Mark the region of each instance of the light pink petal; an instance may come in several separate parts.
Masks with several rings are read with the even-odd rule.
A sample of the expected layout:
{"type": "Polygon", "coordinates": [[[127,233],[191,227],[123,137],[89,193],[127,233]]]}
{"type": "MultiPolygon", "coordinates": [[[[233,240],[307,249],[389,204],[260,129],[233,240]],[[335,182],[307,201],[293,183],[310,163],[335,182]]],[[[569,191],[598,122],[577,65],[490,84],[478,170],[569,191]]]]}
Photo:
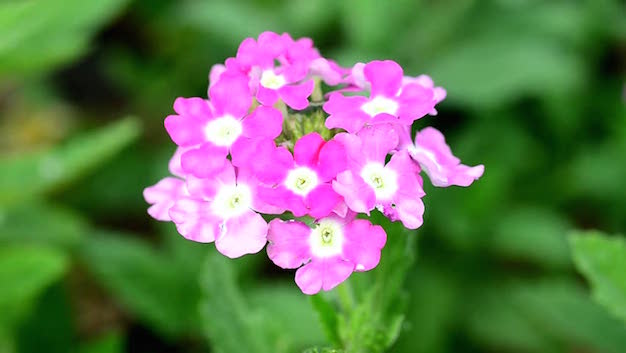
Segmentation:
{"type": "Polygon", "coordinates": [[[418,132],[416,137],[415,148],[410,148],[409,152],[412,158],[417,161],[428,175],[433,185],[441,187],[446,187],[451,185],[468,186],[481,177],[484,171],[484,166],[480,165],[473,167],[460,164],[460,160],[452,154],[450,148],[446,143],[443,134],[430,126],[418,132]]]}
{"type": "Polygon", "coordinates": [[[178,178],[166,177],[153,186],[144,189],[143,195],[146,202],[152,205],[148,210],[148,214],[159,221],[171,221],[171,217],[169,215],[169,210],[179,198],[186,196],[186,190],[184,181],[178,178]]]}
{"type": "Polygon", "coordinates": [[[278,89],[278,93],[280,97],[285,103],[285,104],[293,109],[302,110],[306,108],[309,104],[308,97],[312,94],[314,87],[314,80],[310,80],[298,85],[286,85],[278,89]]]}
{"type": "Polygon", "coordinates": [[[255,109],[253,113],[246,117],[243,121],[243,135],[250,138],[259,137],[265,137],[271,139],[278,137],[282,131],[283,117],[282,113],[277,109],[265,106],[260,106],[255,109]]]}
{"type": "Polygon", "coordinates": [[[334,191],[341,195],[350,209],[356,212],[369,214],[370,211],[375,207],[376,197],[373,189],[367,184],[363,180],[360,176],[356,175],[351,171],[346,171],[337,175],[337,180],[333,181],[332,184],[334,191]]]}
{"type": "Polygon", "coordinates": [[[270,186],[259,185],[256,189],[257,197],[264,203],[287,210],[293,213],[295,217],[300,217],[304,216],[309,212],[304,202],[304,198],[295,194],[283,186],[269,187],[270,186]]]}
{"type": "Polygon", "coordinates": [[[166,130],[173,141],[180,146],[191,146],[200,144],[205,141],[205,136],[203,132],[203,128],[205,124],[205,121],[198,119],[192,119],[187,116],[181,115],[171,115],[166,118],[164,124],[166,130]]]}
{"type": "Polygon", "coordinates": [[[209,89],[209,95],[217,116],[230,115],[236,118],[240,118],[246,115],[252,103],[252,98],[248,84],[248,77],[238,73],[227,72],[221,75],[220,80],[209,89]]]}
{"type": "Polygon", "coordinates": [[[324,103],[323,110],[330,114],[325,123],[325,126],[330,129],[337,128],[341,128],[351,133],[358,132],[371,117],[359,108],[367,101],[367,98],[360,96],[355,96],[345,97],[339,93],[335,93],[330,95],[328,102],[324,103]]]}
{"type": "Polygon", "coordinates": [[[284,37],[276,33],[267,31],[261,33],[258,37],[258,44],[264,54],[270,57],[275,58],[285,53],[287,47],[287,43],[284,37]]]}
{"type": "Polygon", "coordinates": [[[362,166],[367,162],[366,156],[362,152],[362,148],[363,144],[361,138],[355,134],[343,133],[339,133],[332,139],[339,142],[344,146],[347,154],[347,168],[357,173],[361,170],[362,166]]]}
{"type": "Polygon", "coordinates": [[[320,290],[329,291],[347,279],[354,270],[354,265],[348,261],[343,260],[338,257],[323,259],[315,259],[311,262],[297,270],[295,278],[296,283],[304,294],[311,295],[318,293],[320,290]]]}
{"type": "Polygon", "coordinates": [[[319,151],[318,164],[316,168],[317,169],[317,173],[320,177],[322,181],[327,182],[335,178],[337,174],[347,169],[347,156],[346,149],[341,142],[334,140],[330,140],[322,146],[319,151]]]}
{"type": "Polygon", "coordinates": [[[181,178],[185,178],[187,174],[182,168],[182,161],[181,163],[182,154],[191,149],[197,148],[199,146],[195,146],[191,147],[178,147],[170,160],[168,164],[168,170],[174,175],[181,178]]]}
{"type": "Polygon", "coordinates": [[[385,168],[389,168],[394,170],[398,175],[407,175],[413,178],[417,178],[420,171],[420,167],[415,164],[406,150],[401,150],[393,155],[391,159],[385,168]]]}
{"type": "Polygon", "coordinates": [[[178,115],[184,116],[192,120],[205,121],[211,119],[213,115],[210,102],[207,100],[202,98],[196,97],[188,98],[180,97],[175,100],[173,107],[175,111],[178,115]]]}
{"type": "Polygon", "coordinates": [[[209,177],[219,172],[225,165],[228,161],[226,157],[228,153],[228,148],[217,146],[207,143],[196,149],[192,149],[184,153],[181,158],[181,163],[183,171],[187,173],[192,174],[200,178],[204,178],[209,177]]]}
{"type": "Polygon", "coordinates": [[[278,219],[274,219],[269,224],[267,253],[270,259],[278,266],[282,268],[297,268],[310,260],[311,255],[309,245],[309,237],[312,230],[305,223],[296,221],[285,221],[278,219]]]}
{"type": "Polygon", "coordinates": [[[305,202],[305,206],[309,209],[308,214],[314,218],[319,219],[330,214],[333,210],[342,200],[340,195],[334,191],[331,184],[321,184],[306,195],[305,202]]]}
{"type": "Polygon", "coordinates": [[[188,198],[184,198],[177,201],[169,212],[172,219],[176,224],[177,229],[180,234],[187,239],[198,242],[207,243],[214,241],[220,230],[219,226],[221,219],[217,217],[210,212],[210,203],[205,201],[192,199],[188,198]]]}
{"type": "Polygon", "coordinates": [[[302,166],[308,166],[314,169],[317,165],[319,152],[322,147],[325,143],[324,139],[322,138],[320,134],[316,132],[313,132],[303,136],[295,143],[294,148],[294,159],[297,165],[302,166]]]}
{"type": "Polygon", "coordinates": [[[369,220],[360,219],[356,219],[344,227],[345,241],[343,247],[343,257],[355,264],[355,271],[367,271],[376,267],[380,261],[381,250],[384,246],[386,242],[386,234],[382,227],[377,225],[372,225],[369,220]]]}
{"type": "Polygon", "coordinates": [[[353,67],[349,79],[350,83],[359,88],[364,89],[370,89],[370,83],[366,79],[364,74],[364,70],[365,64],[363,63],[356,63],[353,67]]]}
{"type": "Polygon", "coordinates": [[[263,105],[268,106],[273,106],[278,100],[279,96],[277,90],[272,89],[264,87],[263,85],[259,85],[258,90],[256,96],[257,100],[263,105]]]}
{"type": "Polygon", "coordinates": [[[259,252],[266,245],[267,237],[268,225],[260,214],[250,211],[240,216],[226,220],[223,226],[222,232],[218,236],[215,242],[217,250],[224,255],[230,258],[235,258],[240,257],[246,254],[251,254],[259,252]]]}
{"type": "Polygon", "coordinates": [[[386,156],[398,146],[399,140],[395,126],[390,124],[379,124],[381,125],[368,126],[362,129],[357,135],[361,138],[362,142],[361,153],[365,155],[367,160],[384,163],[386,156]]]}
{"type": "Polygon", "coordinates": [[[363,69],[365,79],[371,83],[371,97],[375,97],[379,95],[390,97],[395,97],[401,87],[403,75],[403,70],[396,62],[389,60],[383,61],[374,61],[367,63],[363,69]]]}
{"type": "Polygon", "coordinates": [[[414,121],[421,118],[430,112],[431,112],[437,102],[435,99],[433,89],[424,87],[418,84],[410,84],[402,88],[404,89],[400,95],[399,100],[398,118],[405,123],[410,124],[414,121]]]}
{"type": "Polygon", "coordinates": [[[199,178],[192,175],[187,177],[186,183],[189,193],[195,197],[207,200],[213,199],[218,190],[225,185],[230,186],[236,185],[235,169],[229,161],[226,161],[222,168],[214,174],[207,178],[199,178]]]}
{"type": "Polygon", "coordinates": [[[221,64],[216,64],[211,67],[209,75],[209,88],[217,83],[221,75],[227,70],[225,65],[221,64]]]}
{"type": "Polygon", "coordinates": [[[343,75],[338,65],[324,58],[319,58],[315,59],[309,64],[309,69],[313,75],[320,76],[325,83],[331,86],[335,86],[342,82],[343,75]]]}

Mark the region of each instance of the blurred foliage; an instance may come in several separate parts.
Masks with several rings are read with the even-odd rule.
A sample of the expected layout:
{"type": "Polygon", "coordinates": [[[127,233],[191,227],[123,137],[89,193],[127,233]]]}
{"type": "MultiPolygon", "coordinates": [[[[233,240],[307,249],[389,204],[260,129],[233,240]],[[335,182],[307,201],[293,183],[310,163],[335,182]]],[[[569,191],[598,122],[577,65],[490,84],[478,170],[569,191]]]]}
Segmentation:
{"type": "Polygon", "coordinates": [[[608,234],[626,233],[626,96],[626,9],[620,0],[439,0],[345,0],[92,1],[26,0],[0,2],[0,303],[0,353],[33,352],[129,353],[188,352],[330,352],[342,345],[352,351],[428,352],[623,352],[626,345],[624,263],[624,237],[591,232],[570,231],[593,228],[608,234]],[[485,176],[469,189],[427,187],[425,225],[415,233],[388,224],[389,242],[378,269],[352,276],[348,286],[309,299],[293,284],[293,273],[274,268],[262,253],[229,262],[215,254],[214,246],[189,243],[176,234],[174,227],[150,220],[140,191],[167,174],[166,163],[174,148],[161,124],[176,96],[205,96],[210,66],[235,54],[239,41],[267,29],[312,37],[323,54],[345,65],[380,58],[395,59],[411,74],[427,73],[448,90],[448,97],[438,108],[439,116],[420,120],[445,132],[453,150],[466,164],[486,164],[485,176]],[[397,258],[416,258],[406,269],[397,258]]]}

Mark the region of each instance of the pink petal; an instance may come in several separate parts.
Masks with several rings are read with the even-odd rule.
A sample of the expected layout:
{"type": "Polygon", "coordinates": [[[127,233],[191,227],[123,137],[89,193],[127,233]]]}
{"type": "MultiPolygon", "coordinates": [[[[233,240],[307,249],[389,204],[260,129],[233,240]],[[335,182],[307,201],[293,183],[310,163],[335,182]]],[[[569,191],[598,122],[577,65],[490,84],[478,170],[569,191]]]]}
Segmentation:
{"type": "Polygon", "coordinates": [[[231,148],[232,161],[235,166],[250,169],[253,174],[262,182],[272,185],[277,184],[283,181],[288,171],[293,168],[294,164],[292,155],[285,147],[276,147],[274,141],[269,139],[252,139],[240,138],[231,148]]]}
{"type": "Polygon", "coordinates": [[[384,246],[386,242],[386,234],[382,227],[377,225],[372,225],[369,220],[360,219],[356,219],[344,228],[345,240],[343,247],[343,254],[345,258],[355,264],[355,271],[367,271],[376,267],[380,261],[381,250],[384,246]]]}
{"type": "Polygon", "coordinates": [[[347,168],[354,171],[358,173],[361,169],[363,165],[367,162],[366,157],[362,152],[362,147],[363,143],[360,137],[354,134],[344,133],[339,133],[332,139],[339,142],[344,146],[347,156],[347,168]]]}
{"type": "Polygon", "coordinates": [[[323,110],[330,114],[325,123],[325,126],[330,129],[337,128],[341,128],[351,133],[358,132],[371,117],[359,108],[367,101],[367,98],[360,96],[355,96],[345,97],[339,93],[335,93],[330,95],[328,102],[324,103],[323,110]]]}
{"type": "Polygon", "coordinates": [[[188,176],[187,179],[186,184],[190,194],[196,197],[207,200],[211,200],[222,186],[227,185],[234,186],[236,183],[235,169],[227,159],[222,168],[208,178],[198,178],[192,175],[188,176]]]}
{"type": "Polygon", "coordinates": [[[221,75],[227,70],[225,65],[221,64],[216,64],[211,67],[209,75],[209,88],[217,83],[221,75]]]}
{"type": "Polygon", "coordinates": [[[298,85],[286,85],[278,89],[278,93],[280,97],[285,103],[287,105],[293,109],[298,110],[302,110],[306,108],[309,104],[308,97],[312,94],[314,87],[314,80],[310,80],[298,85]]]}
{"type": "Polygon", "coordinates": [[[221,233],[217,238],[215,244],[218,251],[229,258],[236,258],[248,254],[258,253],[266,245],[268,226],[262,216],[252,211],[250,211],[240,216],[226,220],[221,233]]]}
{"type": "Polygon", "coordinates": [[[327,182],[335,178],[337,174],[347,169],[347,156],[346,149],[341,142],[334,140],[330,140],[322,146],[319,151],[318,164],[316,167],[317,173],[320,177],[322,181],[327,182]]]}
{"type": "Polygon", "coordinates": [[[246,115],[252,103],[252,97],[249,89],[247,76],[227,71],[221,75],[220,80],[209,89],[209,95],[217,116],[230,115],[235,118],[240,118],[246,115]]]}
{"type": "Polygon", "coordinates": [[[312,217],[318,219],[329,215],[338,204],[342,201],[340,195],[332,189],[331,184],[320,184],[307,195],[304,202],[307,208],[309,209],[308,214],[312,217]]]}
{"type": "Polygon", "coordinates": [[[165,120],[165,129],[175,143],[180,146],[191,146],[200,144],[205,141],[205,138],[203,128],[206,122],[205,120],[191,118],[185,115],[169,115],[165,120]]]}
{"type": "Polygon", "coordinates": [[[362,147],[360,152],[366,156],[367,160],[380,162],[384,163],[387,155],[398,146],[399,140],[398,135],[393,125],[389,124],[382,124],[380,125],[370,126],[364,127],[357,135],[362,139],[362,147]]]}
{"type": "Polygon", "coordinates": [[[311,230],[307,225],[302,222],[294,221],[285,221],[278,219],[274,219],[269,224],[267,253],[270,259],[278,266],[282,268],[297,268],[309,261],[311,256],[309,246],[309,237],[311,230]]]}
{"type": "Polygon", "coordinates": [[[305,205],[304,200],[301,196],[295,194],[283,186],[270,187],[270,186],[259,185],[256,189],[257,197],[263,202],[270,205],[290,211],[296,217],[300,217],[304,216],[309,212],[305,205]]]}
{"type": "Polygon", "coordinates": [[[181,178],[185,178],[187,174],[182,168],[182,164],[181,160],[182,154],[191,149],[199,147],[195,146],[190,148],[182,147],[178,147],[170,160],[168,164],[168,169],[170,173],[176,176],[181,178]]]}
{"type": "Polygon", "coordinates": [[[313,60],[310,64],[309,68],[313,75],[320,76],[325,83],[332,86],[338,85],[342,80],[342,73],[338,70],[338,66],[330,61],[324,58],[318,58],[313,60]]]}
{"type": "Polygon", "coordinates": [[[274,58],[279,56],[285,52],[287,44],[284,38],[280,35],[276,33],[267,31],[261,33],[258,37],[258,45],[261,49],[266,55],[274,58]]]}
{"type": "Polygon", "coordinates": [[[184,181],[178,178],[166,177],[153,186],[144,189],[143,195],[146,202],[152,205],[148,210],[148,214],[159,221],[171,221],[171,217],[169,215],[169,210],[178,199],[186,195],[186,190],[184,181]]]}
{"type": "Polygon", "coordinates": [[[295,281],[304,294],[311,295],[318,293],[321,289],[328,291],[332,289],[347,279],[354,270],[354,265],[338,257],[325,259],[315,259],[308,264],[300,268],[296,272],[295,281]]]}
{"type": "Polygon", "coordinates": [[[332,184],[334,191],[341,195],[350,209],[356,212],[369,214],[370,211],[374,208],[376,201],[376,197],[373,189],[367,184],[363,180],[360,176],[356,175],[350,171],[346,171],[337,175],[337,180],[333,181],[332,184]]]}
{"type": "Polygon", "coordinates": [[[401,87],[403,76],[403,71],[400,65],[393,61],[389,60],[383,61],[374,61],[367,63],[363,69],[365,79],[371,83],[371,93],[370,97],[375,97],[379,95],[390,97],[395,97],[401,87]]]}
{"type": "Polygon", "coordinates": [[[172,219],[176,224],[177,229],[180,234],[187,239],[197,242],[208,243],[214,241],[219,232],[219,226],[221,219],[217,217],[210,212],[210,203],[205,201],[192,199],[188,198],[184,198],[177,201],[169,212],[172,219]]]}
{"type": "Polygon", "coordinates": [[[175,100],[173,107],[175,111],[178,115],[185,116],[191,120],[205,121],[213,117],[210,102],[205,99],[197,97],[188,98],[180,97],[175,100]]]}
{"type": "Polygon", "coordinates": [[[468,186],[481,177],[484,171],[484,166],[480,165],[471,167],[461,164],[459,159],[453,155],[442,133],[432,127],[428,127],[417,133],[414,149],[409,149],[412,158],[417,161],[428,175],[433,185],[441,187],[446,187],[451,185],[468,186]]]}
{"type": "Polygon", "coordinates": [[[303,136],[295,143],[294,148],[294,159],[297,165],[302,166],[308,166],[314,169],[317,165],[319,152],[325,142],[319,133],[315,132],[303,136]]]}
{"type": "Polygon", "coordinates": [[[182,155],[181,160],[182,169],[187,173],[194,175],[201,178],[209,177],[219,172],[223,168],[227,161],[226,157],[228,153],[228,148],[217,146],[207,143],[198,148],[189,150],[182,155]]]}
{"type": "Polygon", "coordinates": [[[245,118],[242,123],[243,125],[243,135],[250,138],[259,137],[265,137],[271,139],[278,137],[282,131],[283,117],[282,113],[275,108],[263,106],[260,106],[255,109],[253,113],[245,118]]]}
{"type": "Polygon", "coordinates": [[[405,123],[410,124],[414,121],[421,118],[430,112],[431,112],[437,102],[435,99],[433,89],[426,88],[418,84],[409,84],[403,88],[399,98],[399,102],[398,117],[405,123]]]}
{"type": "Polygon", "coordinates": [[[272,106],[278,101],[279,95],[277,91],[277,90],[272,89],[264,87],[264,86],[259,84],[258,89],[256,96],[257,100],[263,105],[268,106],[272,106]]]}

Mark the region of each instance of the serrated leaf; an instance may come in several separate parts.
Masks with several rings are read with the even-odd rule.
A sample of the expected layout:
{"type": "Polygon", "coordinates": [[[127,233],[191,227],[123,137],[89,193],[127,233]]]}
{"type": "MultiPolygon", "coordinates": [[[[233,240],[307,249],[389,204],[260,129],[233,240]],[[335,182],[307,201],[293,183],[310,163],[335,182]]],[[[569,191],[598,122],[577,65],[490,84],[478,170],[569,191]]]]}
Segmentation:
{"type": "Polygon", "coordinates": [[[230,260],[219,254],[211,254],[204,265],[201,276],[201,282],[204,295],[200,311],[205,334],[216,351],[221,353],[240,352],[255,352],[264,353],[277,352],[268,340],[272,335],[268,333],[268,326],[272,326],[272,321],[267,318],[260,317],[250,308],[236,282],[234,271],[230,260]]]}
{"type": "Polygon", "coordinates": [[[99,281],[128,311],[137,316],[163,334],[170,336],[185,335],[198,330],[198,322],[197,307],[200,295],[195,274],[190,272],[167,253],[157,251],[148,244],[128,234],[105,232],[100,231],[88,238],[81,249],[81,257],[90,272],[94,274],[99,281]]]}
{"type": "Polygon", "coordinates": [[[626,321],[626,242],[622,236],[608,237],[599,232],[576,232],[569,237],[575,264],[579,271],[584,274],[591,284],[594,299],[615,315],[626,321]]]}
{"type": "Polygon", "coordinates": [[[89,132],[75,137],[63,145],[48,150],[10,158],[0,158],[0,205],[13,203],[40,195],[61,186],[66,185],[94,169],[120,151],[138,137],[140,130],[138,121],[131,118],[126,118],[95,131],[89,132]]]}

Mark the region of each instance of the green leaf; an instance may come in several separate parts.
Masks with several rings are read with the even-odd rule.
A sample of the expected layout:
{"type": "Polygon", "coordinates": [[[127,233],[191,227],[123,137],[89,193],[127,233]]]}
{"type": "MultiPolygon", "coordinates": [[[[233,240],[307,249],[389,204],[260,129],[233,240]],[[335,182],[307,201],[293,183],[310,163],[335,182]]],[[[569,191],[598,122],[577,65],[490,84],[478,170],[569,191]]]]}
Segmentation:
{"type": "Polygon", "coordinates": [[[55,205],[49,205],[41,201],[37,201],[4,210],[0,209],[0,244],[11,243],[21,243],[46,244],[66,248],[76,246],[87,231],[87,224],[81,217],[72,211],[55,205]]]}
{"type": "Polygon", "coordinates": [[[47,287],[61,278],[67,269],[68,264],[66,256],[62,252],[50,248],[30,246],[0,246],[0,283],[2,283],[2,291],[0,291],[0,327],[14,324],[16,320],[22,317],[30,307],[34,299],[47,287]]]}
{"type": "Polygon", "coordinates": [[[236,282],[232,261],[218,254],[211,254],[208,258],[201,275],[201,281],[204,292],[204,298],[201,305],[201,314],[204,331],[214,349],[218,352],[226,353],[235,352],[253,352],[264,353],[277,352],[269,339],[275,334],[271,333],[273,322],[266,319],[262,321],[263,317],[259,317],[258,312],[253,312],[244,297],[236,282]]]}
{"type": "Polygon", "coordinates": [[[316,313],[319,321],[326,336],[330,343],[336,346],[341,346],[341,339],[339,336],[338,321],[337,310],[329,300],[325,298],[323,292],[310,297],[310,302],[316,313]]]}
{"type": "Polygon", "coordinates": [[[578,269],[589,281],[592,287],[593,298],[616,316],[626,321],[626,242],[622,236],[608,237],[599,232],[578,232],[571,235],[570,240],[575,264],[578,269]]]}
{"type": "Polygon", "coordinates": [[[129,1],[123,0],[83,1],[78,0],[49,0],[45,1],[12,1],[0,3],[0,33],[4,34],[0,38],[0,77],[5,75],[14,76],[44,72],[75,58],[87,49],[90,38],[102,26],[111,20],[124,6],[129,1]]]}
{"type": "Polygon", "coordinates": [[[187,335],[198,331],[198,322],[197,307],[200,295],[196,276],[188,271],[172,256],[164,252],[158,252],[146,243],[135,238],[131,235],[99,231],[86,240],[81,251],[82,260],[105,288],[130,312],[137,316],[163,334],[169,336],[187,335]]]}
{"type": "Polygon", "coordinates": [[[81,353],[124,353],[124,343],[122,334],[116,331],[112,331],[105,334],[101,336],[91,340],[81,346],[78,352],[81,353]]]}
{"type": "Polygon", "coordinates": [[[550,268],[568,268],[571,264],[567,240],[565,235],[569,227],[568,221],[563,217],[549,209],[527,207],[513,210],[498,220],[495,232],[490,242],[490,248],[497,254],[507,259],[526,260],[550,268]]]}
{"type": "Polygon", "coordinates": [[[138,121],[131,118],[126,118],[96,131],[90,132],[74,138],[64,145],[56,147],[50,150],[9,158],[0,158],[0,205],[12,203],[39,195],[68,184],[94,169],[126,147],[139,136],[140,128],[138,121]]]}

